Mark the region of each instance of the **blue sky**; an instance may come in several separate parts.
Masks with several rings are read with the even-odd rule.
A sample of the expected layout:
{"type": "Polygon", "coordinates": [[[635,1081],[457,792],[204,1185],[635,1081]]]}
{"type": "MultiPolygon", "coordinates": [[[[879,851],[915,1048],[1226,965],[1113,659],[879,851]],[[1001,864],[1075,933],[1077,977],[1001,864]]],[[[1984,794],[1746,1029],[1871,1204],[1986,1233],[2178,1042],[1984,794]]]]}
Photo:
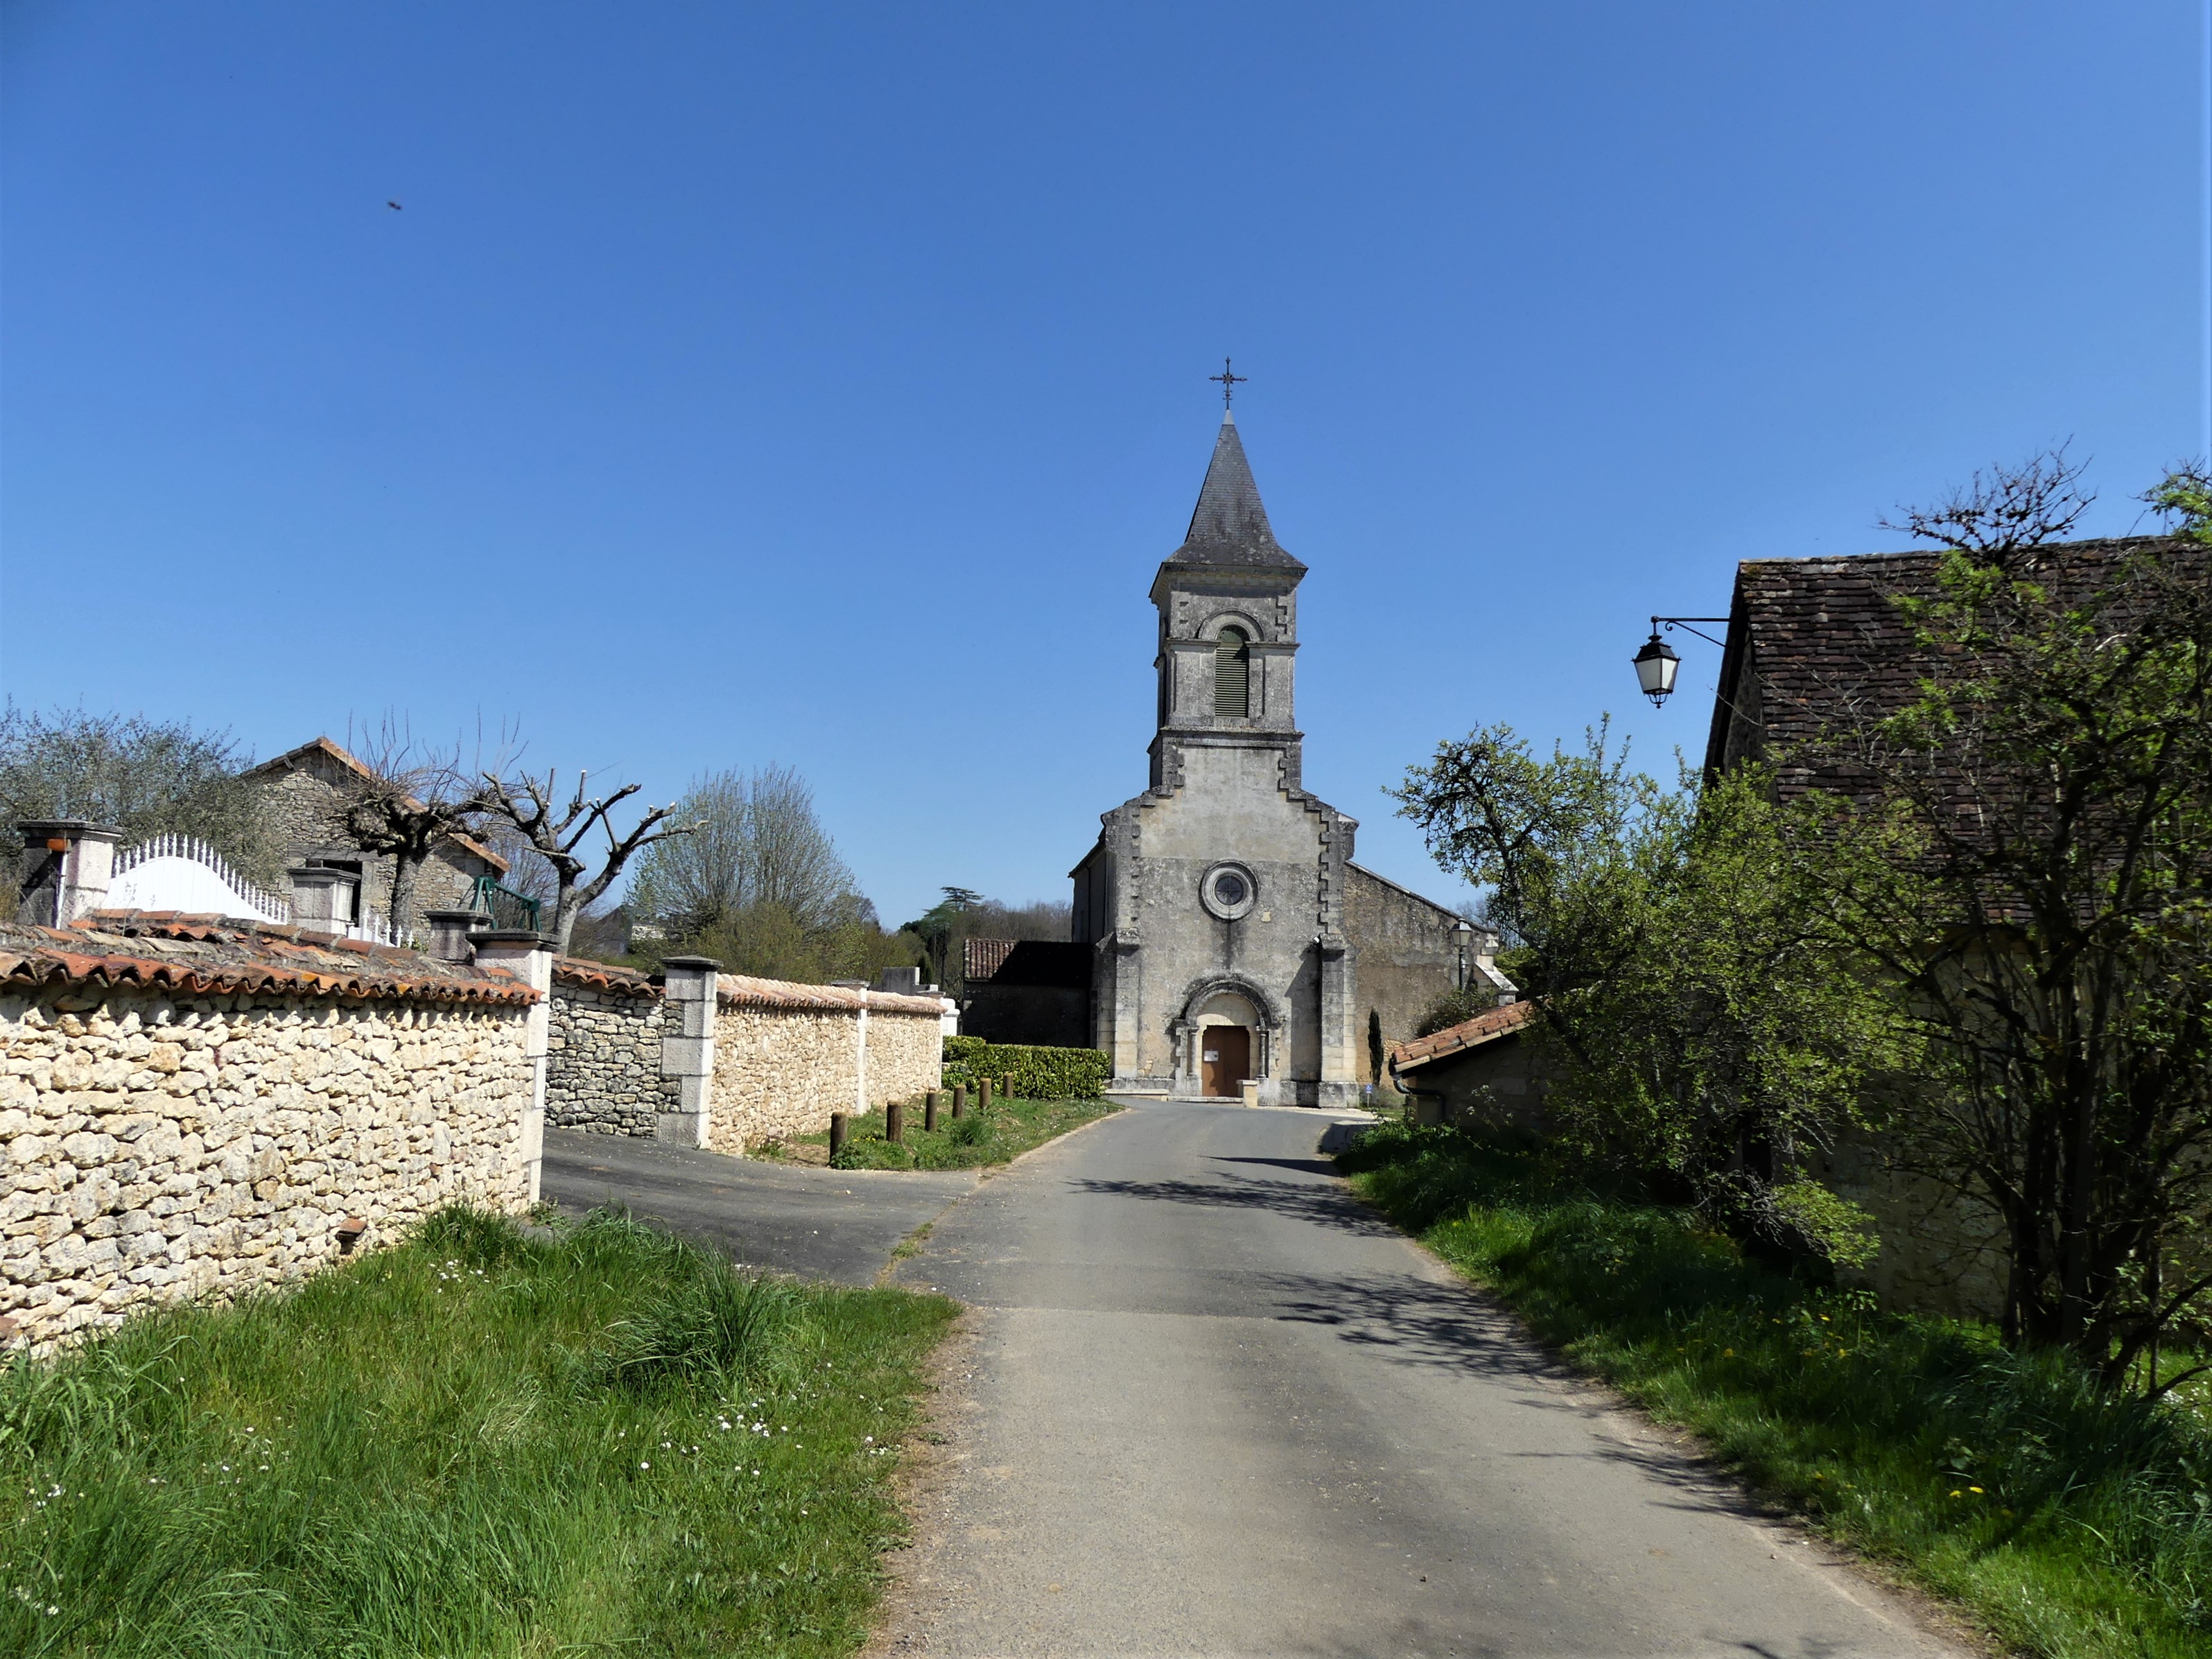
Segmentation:
{"type": "Polygon", "coordinates": [[[783,761],[802,769],[861,885],[895,923],[955,883],[1012,900],[1060,896],[1103,811],[1143,787],[1152,702],[1150,576],[1181,538],[1212,444],[1223,354],[1245,373],[1238,422],[1279,538],[1307,563],[1298,692],[1309,788],[1361,820],[1361,860],[1443,898],[1456,896],[1379,792],[1442,738],[1499,719],[1545,742],[1612,713],[1651,763],[1701,747],[1717,653],[1686,646],[1682,695],[1657,714],[1635,696],[1628,662],[1652,612],[1718,613],[1736,560],[1891,546],[1877,520],[1988,465],[2069,440],[2103,495],[2091,529],[2124,532],[2165,465],[2205,449],[2204,15],[2199,3],[1008,7],[98,4],[9,0],[0,12],[0,690],[20,702],[139,710],[227,727],[264,755],[396,708],[433,736],[519,719],[534,760],[633,779],[664,799],[702,769],[783,761]]]}

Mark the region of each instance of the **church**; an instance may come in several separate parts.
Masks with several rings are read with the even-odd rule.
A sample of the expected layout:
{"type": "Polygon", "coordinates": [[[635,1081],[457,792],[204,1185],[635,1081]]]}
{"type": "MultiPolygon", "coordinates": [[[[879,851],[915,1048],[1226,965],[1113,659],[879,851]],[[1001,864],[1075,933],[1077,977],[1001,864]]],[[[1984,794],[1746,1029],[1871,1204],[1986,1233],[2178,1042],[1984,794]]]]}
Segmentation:
{"type": "Polygon", "coordinates": [[[1269,1105],[1350,1106],[1378,1076],[1388,1044],[1404,1041],[1437,997],[1467,981],[1510,990],[1491,961],[1494,940],[1449,910],[1354,863],[1355,820],[1304,791],[1294,699],[1298,587],[1307,567],[1276,542],[1226,400],[1222,423],[1185,541],[1159,568],[1149,594],[1158,613],[1157,709],[1147,789],[1103,817],[1099,840],[1073,872],[1073,940],[1089,948],[1091,1042],[1111,1056],[1115,1090],[1188,1099],[1245,1097],[1269,1105]]]}

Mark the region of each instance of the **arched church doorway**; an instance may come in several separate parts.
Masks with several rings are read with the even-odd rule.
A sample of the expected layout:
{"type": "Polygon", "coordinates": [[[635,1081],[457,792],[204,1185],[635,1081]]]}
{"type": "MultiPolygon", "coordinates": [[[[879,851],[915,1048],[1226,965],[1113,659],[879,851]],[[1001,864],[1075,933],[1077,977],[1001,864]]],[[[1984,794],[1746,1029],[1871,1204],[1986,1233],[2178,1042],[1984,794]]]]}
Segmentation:
{"type": "Polygon", "coordinates": [[[1250,1032],[1248,1027],[1221,1025],[1202,1028],[1201,1081],[1204,1093],[1209,1097],[1227,1097],[1241,1096],[1243,1081],[1249,1075],[1250,1032]]]}
{"type": "Polygon", "coordinates": [[[1235,992],[1221,991],[1206,1000],[1196,1017],[1200,1092],[1210,1098],[1241,1097],[1243,1081],[1256,1076],[1255,1029],[1260,1023],[1257,1012],[1246,998],[1235,992]]]}

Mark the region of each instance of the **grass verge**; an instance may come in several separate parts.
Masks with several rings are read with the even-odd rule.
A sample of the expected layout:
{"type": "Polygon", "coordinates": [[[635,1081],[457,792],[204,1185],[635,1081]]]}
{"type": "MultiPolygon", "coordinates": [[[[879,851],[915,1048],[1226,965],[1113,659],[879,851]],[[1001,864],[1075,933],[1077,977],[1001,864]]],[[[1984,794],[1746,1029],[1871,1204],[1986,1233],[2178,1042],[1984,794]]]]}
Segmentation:
{"type": "Polygon", "coordinates": [[[922,1360],[957,1312],[945,1298],[752,1279],[696,1248],[604,1212],[544,1243],[493,1217],[455,1209],[432,1218],[409,1242],[274,1294],[145,1316],[52,1363],[17,1357],[0,1374],[0,1474],[16,1495],[0,1526],[0,1650],[11,1654],[295,1656],[830,1655],[857,1650],[879,1585],[878,1554],[902,1533],[890,1478],[915,1416],[922,1360]]]}
{"type": "MultiPolygon", "coordinates": [[[[885,1119],[881,1109],[849,1120],[847,1144],[836,1167],[865,1170],[951,1170],[1003,1164],[1058,1136],[1119,1109],[1113,1103],[1098,1099],[1032,1100],[996,1099],[987,1114],[971,1103],[966,1115],[956,1121],[951,1118],[949,1104],[940,1109],[937,1132],[924,1131],[920,1105],[906,1108],[902,1143],[891,1143],[885,1137],[885,1119]]],[[[828,1134],[797,1136],[754,1150],[754,1155],[815,1163],[828,1163],[828,1134]]]]}
{"type": "Polygon", "coordinates": [[[1820,1288],[1760,1267],[1689,1213],[1575,1190],[1548,1178],[1533,1158],[1451,1129],[1389,1124],[1364,1136],[1339,1160],[1364,1196],[1460,1269],[1498,1293],[1545,1340],[1662,1419],[1695,1429],[1748,1478],[1827,1531],[1963,1604],[2008,1643],[2053,1659],[2199,1659],[2212,1649],[2212,1433],[2200,1409],[2105,1396],[2063,1356],[2011,1354],[1980,1326],[1878,1312],[1867,1292],[1820,1288]]]}

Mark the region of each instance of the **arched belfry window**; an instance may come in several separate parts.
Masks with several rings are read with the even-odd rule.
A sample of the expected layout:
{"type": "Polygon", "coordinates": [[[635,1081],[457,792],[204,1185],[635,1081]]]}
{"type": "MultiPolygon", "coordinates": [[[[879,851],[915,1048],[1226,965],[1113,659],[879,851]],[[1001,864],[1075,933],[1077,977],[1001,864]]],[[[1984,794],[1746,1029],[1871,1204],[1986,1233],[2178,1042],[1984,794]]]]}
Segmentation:
{"type": "Polygon", "coordinates": [[[1214,710],[1217,716],[1248,717],[1250,711],[1249,686],[1249,637],[1243,630],[1233,625],[1224,628],[1217,639],[1215,658],[1214,710]]]}

